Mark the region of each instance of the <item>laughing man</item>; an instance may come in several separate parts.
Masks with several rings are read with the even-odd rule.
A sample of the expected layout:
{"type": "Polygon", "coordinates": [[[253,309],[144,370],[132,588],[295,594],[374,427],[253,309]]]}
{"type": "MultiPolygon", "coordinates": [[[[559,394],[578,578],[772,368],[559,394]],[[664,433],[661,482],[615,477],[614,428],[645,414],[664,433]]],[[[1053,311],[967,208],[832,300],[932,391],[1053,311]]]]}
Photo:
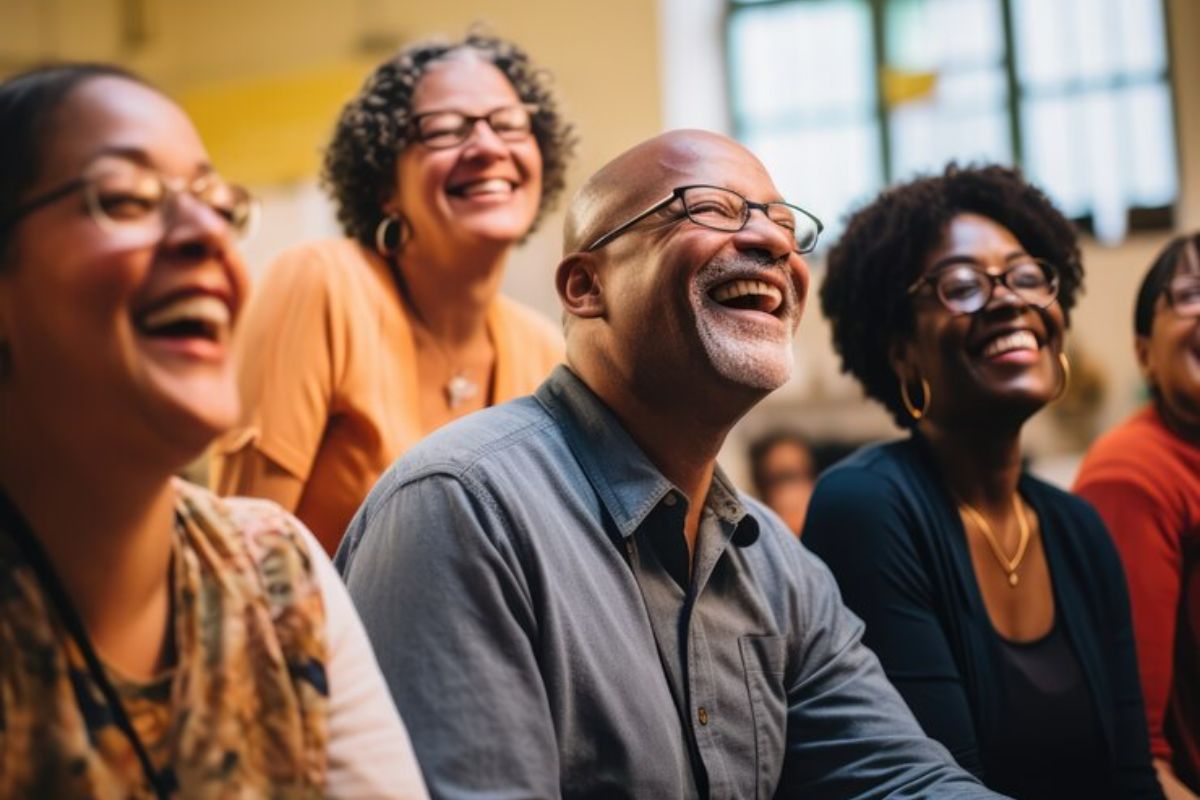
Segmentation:
{"type": "Polygon", "coordinates": [[[586,182],[571,204],[556,282],[566,319],[567,361],[530,397],[494,407],[447,426],[410,451],[381,479],[352,523],[337,557],[363,618],[435,798],[512,798],[995,797],[957,767],[942,747],[926,738],[860,638],[863,626],[842,604],[830,574],[769,510],[737,492],[714,462],[726,435],[737,420],[791,375],[793,338],[810,284],[803,253],[814,247],[821,223],[782,201],[762,163],[731,139],[701,131],[676,131],[651,139],[622,154],[586,182]]]}

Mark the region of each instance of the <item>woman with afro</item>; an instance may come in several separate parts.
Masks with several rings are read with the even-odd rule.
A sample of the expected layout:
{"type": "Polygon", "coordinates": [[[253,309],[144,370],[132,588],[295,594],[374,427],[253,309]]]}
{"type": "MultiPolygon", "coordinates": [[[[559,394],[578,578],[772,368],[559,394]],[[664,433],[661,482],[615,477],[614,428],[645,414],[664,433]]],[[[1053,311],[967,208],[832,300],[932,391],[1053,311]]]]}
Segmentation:
{"type": "Polygon", "coordinates": [[[853,215],[830,256],[821,298],[843,366],[911,435],[900,441],[863,448],[824,475],[811,500],[802,540],[831,566],[847,603],[865,622],[864,638],[926,731],[990,788],[1018,798],[1136,798],[1162,796],[1151,767],[1124,574],[1102,522],[1089,504],[1029,475],[1022,467],[1020,439],[1024,422],[1064,392],[1070,376],[1063,341],[1082,278],[1079,250],[1070,223],[1016,171],[999,167],[954,167],[888,190],[853,215]]]}

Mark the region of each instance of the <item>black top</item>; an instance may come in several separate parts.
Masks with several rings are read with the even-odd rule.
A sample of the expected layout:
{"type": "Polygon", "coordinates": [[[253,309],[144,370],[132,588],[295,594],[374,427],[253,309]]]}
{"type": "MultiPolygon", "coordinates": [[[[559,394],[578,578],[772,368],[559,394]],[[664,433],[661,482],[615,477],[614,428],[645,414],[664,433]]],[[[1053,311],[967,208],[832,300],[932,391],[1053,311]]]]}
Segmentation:
{"type": "MultiPolygon", "coordinates": [[[[990,786],[997,785],[988,771],[1008,718],[1001,639],[993,629],[976,580],[962,523],[923,439],[912,439],[862,448],[823,475],[815,488],[801,540],[833,570],[847,604],[866,622],[864,641],[879,657],[888,677],[901,693],[928,735],[943,743],[960,763],[990,786]]],[[[1037,515],[1053,587],[1058,623],[1076,661],[1093,706],[1103,746],[1102,758],[1090,767],[1117,798],[1161,798],[1162,794],[1151,765],[1124,572],[1106,529],[1090,504],[1024,473],[1017,490],[1037,515]]],[[[1087,777],[1063,766],[1063,780],[1070,785],[1087,777]]],[[[1095,730],[1078,730],[1076,736],[1089,740],[1095,730]]]]}
{"type": "Polygon", "coordinates": [[[1023,800],[1056,800],[1073,797],[1104,797],[1110,794],[1110,776],[1094,767],[1107,761],[1106,747],[1096,711],[1078,662],[1057,620],[1049,634],[1035,641],[1019,643],[1000,638],[1001,670],[1006,712],[1001,716],[994,744],[981,754],[992,788],[1023,800]]]}

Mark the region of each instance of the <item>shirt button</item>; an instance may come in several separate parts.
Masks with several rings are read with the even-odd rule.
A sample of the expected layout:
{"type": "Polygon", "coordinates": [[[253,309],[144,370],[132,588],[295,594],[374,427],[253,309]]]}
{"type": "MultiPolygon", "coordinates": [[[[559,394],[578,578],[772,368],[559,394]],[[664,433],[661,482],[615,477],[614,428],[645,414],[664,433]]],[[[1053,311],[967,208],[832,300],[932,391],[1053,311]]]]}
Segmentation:
{"type": "Polygon", "coordinates": [[[668,507],[672,507],[676,505],[677,501],[676,495],[672,492],[666,495],[663,500],[663,504],[668,507]]]}
{"type": "Polygon", "coordinates": [[[699,723],[703,726],[705,726],[708,724],[709,716],[707,711],[705,707],[699,707],[697,714],[699,723]]]}

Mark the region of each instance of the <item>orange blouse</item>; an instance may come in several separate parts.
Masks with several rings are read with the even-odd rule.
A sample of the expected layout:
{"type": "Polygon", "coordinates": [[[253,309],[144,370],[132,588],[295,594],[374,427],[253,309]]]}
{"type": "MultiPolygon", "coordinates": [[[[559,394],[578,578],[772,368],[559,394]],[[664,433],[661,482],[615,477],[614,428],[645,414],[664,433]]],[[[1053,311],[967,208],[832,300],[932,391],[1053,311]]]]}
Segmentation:
{"type": "MultiPolygon", "coordinates": [[[[218,441],[212,453],[212,486],[218,493],[257,496],[270,494],[264,488],[263,457],[304,484],[294,512],[333,554],[353,514],[383,471],[422,436],[415,347],[412,326],[387,263],[355,241],[342,239],[303,244],[280,255],[261,280],[242,324],[238,346],[243,417],[241,424],[218,441]]],[[[563,358],[562,334],[548,319],[513,301],[499,296],[488,313],[487,325],[496,353],[493,402],[499,403],[531,393],[563,358]]]]}

